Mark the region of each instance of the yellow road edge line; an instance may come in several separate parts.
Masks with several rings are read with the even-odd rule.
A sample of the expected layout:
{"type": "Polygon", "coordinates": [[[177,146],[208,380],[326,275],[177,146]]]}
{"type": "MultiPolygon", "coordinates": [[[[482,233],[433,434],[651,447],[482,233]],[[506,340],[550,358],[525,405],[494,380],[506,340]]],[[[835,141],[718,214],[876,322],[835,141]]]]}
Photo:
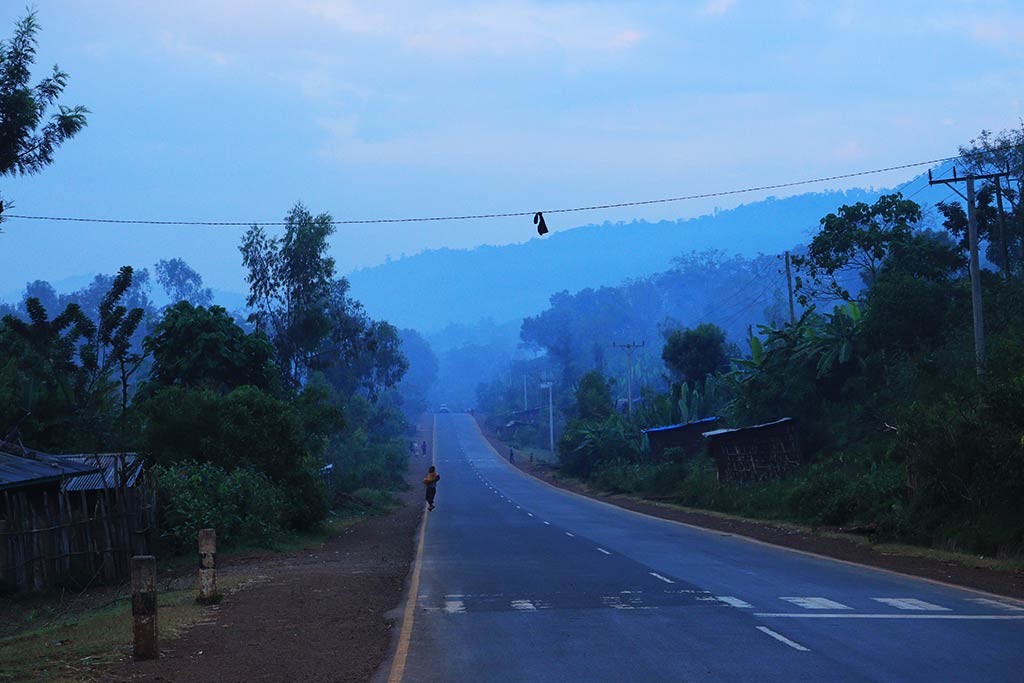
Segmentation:
{"type": "Polygon", "coordinates": [[[731,536],[743,541],[785,551],[865,569],[881,572],[904,578],[908,578],[979,595],[1011,601],[1024,607],[1024,600],[1011,596],[995,593],[895,570],[829,556],[813,552],[772,543],[733,532],[724,532],[676,520],[669,519],[630,509],[556,486],[540,478],[526,472],[505,460],[484,434],[477,420],[473,417],[472,421],[487,446],[501,462],[521,476],[544,485],[554,490],[624,512],[646,518],[682,526],[707,534],[716,534],[727,533],[731,536]]]}
{"type": "MultiPolygon", "coordinates": [[[[429,514],[424,510],[417,546],[416,558],[410,584],[409,593],[403,614],[402,625],[398,644],[389,675],[388,683],[401,683],[403,678],[406,665],[417,603],[426,526],[429,514]]],[[[435,463],[436,454],[437,436],[436,416],[434,416],[434,423],[432,429],[432,443],[431,464],[435,463]]]]}

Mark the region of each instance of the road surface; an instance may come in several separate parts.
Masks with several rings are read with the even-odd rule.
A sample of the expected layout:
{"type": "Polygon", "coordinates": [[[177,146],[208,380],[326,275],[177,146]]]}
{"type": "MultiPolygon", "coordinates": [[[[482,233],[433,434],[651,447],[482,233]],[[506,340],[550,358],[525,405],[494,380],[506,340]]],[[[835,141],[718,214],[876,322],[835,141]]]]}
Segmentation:
{"type": "Polygon", "coordinates": [[[391,680],[411,682],[461,681],[645,681],[1024,681],[1024,604],[876,570],[828,560],[641,515],[556,489],[515,470],[494,452],[468,414],[439,414],[435,421],[435,462],[441,475],[435,511],[428,513],[391,680]]]}

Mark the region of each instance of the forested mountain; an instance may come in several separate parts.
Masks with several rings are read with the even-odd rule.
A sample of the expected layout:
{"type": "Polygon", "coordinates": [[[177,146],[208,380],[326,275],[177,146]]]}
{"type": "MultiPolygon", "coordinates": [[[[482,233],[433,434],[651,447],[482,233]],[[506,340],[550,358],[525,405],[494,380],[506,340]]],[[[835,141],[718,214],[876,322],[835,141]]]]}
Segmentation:
{"type": "MultiPolygon", "coordinates": [[[[758,254],[776,254],[808,241],[822,217],[843,204],[874,201],[880,194],[875,190],[811,193],[783,199],[772,198],[687,220],[590,225],[570,230],[558,230],[557,223],[569,218],[551,218],[553,233],[517,245],[479,247],[472,250],[440,250],[430,251],[349,274],[353,292],[369,309],[376,310],[403,327],[412,327],[430,335],[455,322],[469,326],[486,317],[498,323],[534,315],[547,307],[552,294],[562,291],[576,292],[588,287],[606,286],[668,270],[677,256],[714,249],[755,258],[758,254]]],[[[524,221],[524,230],[532,230],[532,225],[524,221]]]]}

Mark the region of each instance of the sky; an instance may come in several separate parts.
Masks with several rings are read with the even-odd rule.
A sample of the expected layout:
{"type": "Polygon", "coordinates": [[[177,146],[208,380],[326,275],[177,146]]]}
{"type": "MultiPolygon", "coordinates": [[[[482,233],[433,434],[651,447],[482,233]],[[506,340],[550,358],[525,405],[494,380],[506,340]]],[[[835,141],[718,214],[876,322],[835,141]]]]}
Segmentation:
{"type": "MultiPolygon", "coordinates": [[[[279,221],[297,201],[340,220],[543,210],[712,192],[852,172],[948,156],[983,130],[1019,126],[1024,109],[1024,4],[1018,1],[962,2],[903,0],[899,2],[702,0],[696,2],[516,1],[511,2],[283,0],[37,0],[40,39],[37,78],[55,62],[71,76],[62,103],[89,107],[89,126],[57,152],[55,163],[37,176],[0,179],[0,192],[12,214],[192,221],[279,221]]],[[[18,291],[30,279],[62,280],[130,265],[149,268],[159,258],[184,257],[214,288],[245,291],[237,245],[245,228],[106,227],[11,220],[2,225],[0,295],[18,291]]],[[[530,217],[498,220],[340,227],[330,246],[341,273],[430,249],[522,242],[535,235],[530,217]]],[[[552,231],[608,221],[677,219],[763,198],[757,194],[547,217],[552,231]]],[[[890,187],[915,175],[906,171],[782,191],[774,195],[857,186],[890,187]]],[[[0,6],[0,36],[9,36],[25,6],[10,0],[0,6]]]]}

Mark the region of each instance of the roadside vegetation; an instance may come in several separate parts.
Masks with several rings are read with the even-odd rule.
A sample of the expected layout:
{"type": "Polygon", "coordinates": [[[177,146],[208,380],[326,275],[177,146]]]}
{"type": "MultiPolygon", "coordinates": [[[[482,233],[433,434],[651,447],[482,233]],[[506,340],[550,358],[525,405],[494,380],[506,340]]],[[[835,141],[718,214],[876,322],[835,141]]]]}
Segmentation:
{"type": "Polygon", "coordinates": [[[408,367],[397,329],[383,321],[373,320],[347,293],[347,280],[335,276],[333,259],[326,255],[331,216],[314,216],[299,204],[288,215],[283,237],[270,237],[257,227],[247,232],[240,246],[251,289],[247,318],[210,303],[200,276],[179,260],[157,264],[166,293],[189,296],[156,310],[148,295],[148,273],[126,266],[113,278],[98,276],[92,286],[70,295],[57,295],[46,282],[30,283],[23,302],[7,311],[0,326],[0,421],[17,425],[21,441],[44,451],[108,452],[137,451],[147,459],[157,486],[160,554],[193,552],[197,530],[212,525],[224,544],[273,545],[285,534],[317,528],[333,508],[351,503],[359,490],[368,501],[402,485],[408,425],[396,387],[408,367]]]}
{"type": "MultiPolygon", "coordinates": [[[[794,257],[796,306],[792,322],[775,303],[748,317],[766,321],[750,328],[741,353],[721,327],[695,315],[687,325],[663,317],[660,378],[642,363],[632,416],[625,415],[622,383],[611,380],[602,349],[594,340],[629,334],[630,325],[651,303],[628,293],[672,281],[672,273],[605,290],[553,297],[551,309],[523,323],[522,338],[547,354],[517,367],[519,373],[558,378],[558,454],[561,471],[605,490],[626,492],[709,510],[860,531],[873,538],[1020,560],[1024,552],[1024,371],[1024,212],[1020,200],[1024,170],[1024,128],[993,134],[986,132],[962,149],[965,170],[980,173],[1009,169],[1012,182],[1002,181],[1003,216],[999,217],[997,189],[989,180],[978,184],[978,226],[986,268],[981,271],[987,358],[983,374],[976,374],[965,210],[959,203],[940,203],[933,212],[896,193],[873,202],[842,206],[824,218],[807,248],[794,257]],[[798,423],[807,464],[785,479],[747,483],[720,482],[710,457],[670,450],[663,462],[653,463],[640,429],[721,415],[726,426],[745,426],[792,416],[798,423]],[[594,307],[595,296],[618,306],[594,307]]],[[[480,403],[493,416],[521,407],[518,387],[499,380],[480,387],[480,403]]],[[[543,446],[547,437],[546,410],[539,413],[537,426],[517,430],[518,443],[543,446]]],[[[710,257],[709,276],[723,266],[710,257]]]]}

